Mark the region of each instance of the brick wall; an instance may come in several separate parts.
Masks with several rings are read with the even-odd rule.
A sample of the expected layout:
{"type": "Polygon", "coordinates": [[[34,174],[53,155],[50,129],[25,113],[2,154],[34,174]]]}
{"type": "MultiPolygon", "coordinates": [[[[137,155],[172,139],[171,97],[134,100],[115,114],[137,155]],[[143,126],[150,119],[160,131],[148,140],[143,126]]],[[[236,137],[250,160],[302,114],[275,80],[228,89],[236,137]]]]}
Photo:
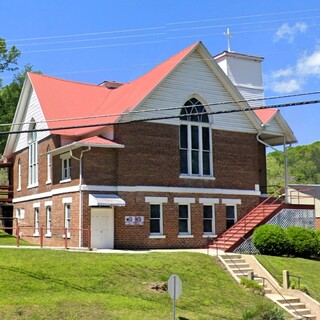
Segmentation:
{"type": "Polygon", "coordinates": [[[234,189],[248,189],[253,190],[256,184],[265,184],[266,169],[263,160],[265,158],[264,147],[257,142],[254,134],[250,134],[212,130],[213,152],[213,162],[214,180],[192,179],[179,178],[180,173],[179,154],[179,126],[150,123],[136,123],[128,125],[115,127],[115,137],[116,141],[125,145],[125,148],[118,151],[119,155],[118,160],[118,185],[143,185],[166,186],[193,187],[219,188],[234,189]]]}
{"type": "MultiPolygon", "coordinates": [[[[46,234],[46,201],[52,201],[51,222],[51,237],[44,237],[44,246],[64,246],[64,207],[63,198],[71,198],[70,208],[71,210],[71,229],[77,229],[75,230],[71,230],[71,236],[68,240],[68,246],[73,247],[73,246],[77,247],[79,244],[79,193],[70,193],[32,201],[22,202],[14,204],[14,217],[16,213],[16,209],[25,209],[25,218],[17,220],[20,230],[21,238],[32,243],[40,245],[40,236],[34,236],[35,229],[34,216],[34,204],[39,204],[39,226],[44,228],[44,234],[46,234]]],[[[86,237],[88,232],[83,232],[86,237]]]]}
{"type": "MultiPolygon", "coordinates": [[[[203,234],[203,204],[199,203],[199,198],[239,199],[239,196],[204,195],[202,194],[180,194],[164,193],[160,196],[168,198],[168,203],[163,203],[163,231],[166,238],[162,239],[155,239],[149,238],[150,228],[149,229],[150,217],[149,208],[150,204],[145,202],[145,196],[159,196],[159,194],[153,193],[124,193],[122,192],[118,194],[126,201],[126,207],[115,207],[115,248],[135,249],[166,248],[194,248],[205,247],[207,243],[207,238],[203,234]],[[180,197],[195,198],[195,203],[190,204],[191,212],[191,232],[194,238],[178,238],[178,203],[174,203],[174,197],[180,197]],[[125,225],[125,216],[144,216],[144,225],[140,226],[135,226],[125,225]]],[[[220,203],[215,205],[215,219],[216,235],[226,230],[226,220],[225,205],[220,203]]],[[[254,207],[258,204],[259,197],[241,196],[241,204],[237,206],[238,216],[238,220],[240,219],[254,207]]]]}

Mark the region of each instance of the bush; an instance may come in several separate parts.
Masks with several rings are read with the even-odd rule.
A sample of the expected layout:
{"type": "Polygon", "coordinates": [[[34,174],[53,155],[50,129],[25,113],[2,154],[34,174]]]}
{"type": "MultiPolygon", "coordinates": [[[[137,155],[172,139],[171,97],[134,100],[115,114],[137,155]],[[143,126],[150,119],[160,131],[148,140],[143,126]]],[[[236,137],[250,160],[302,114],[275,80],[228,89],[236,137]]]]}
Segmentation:
{"type": "Polygon", "coordinates": [[[318,243],[316,234],[313,229],[308,229],[301,227],[291,226],[286,229],[286,235],[288,240],[289,246],[289,253],[297,257],[308,258],[312,256],[317,256],[318,243]]]}
{"type": "Polygon", "coordinates": [[[319,258],[320,256],[320,230],[315,230],[315,234],[317,242],[317,247],[316,251],[317,251],[316,253],[319,258]]]}
{"type": "Polygon", "coordinates": [[[284,320],[285,318],[283,310],[282,310],[277,307],[270,308],[270,306],[266,304],[259,304],[255,306],[255,307],[247,309],[243,312],[243,320],[284,320]]]}
{"type": "Polygon", "coordinates": [[[287,253],[288,241],[284,229],[279,226],[275,225],[265,224],[255,229],[252,240],[256,248],[259,250],[261,254],[280,256],[287,253]]]}
{"type": "Polygon", "coordinates": [[[256,282],[257,281],[246,279],[248,278],[241,278],[240,283],[245,287],[252,292],[256,294],[263,295],[265,294],[264,287],[256,282]]]}

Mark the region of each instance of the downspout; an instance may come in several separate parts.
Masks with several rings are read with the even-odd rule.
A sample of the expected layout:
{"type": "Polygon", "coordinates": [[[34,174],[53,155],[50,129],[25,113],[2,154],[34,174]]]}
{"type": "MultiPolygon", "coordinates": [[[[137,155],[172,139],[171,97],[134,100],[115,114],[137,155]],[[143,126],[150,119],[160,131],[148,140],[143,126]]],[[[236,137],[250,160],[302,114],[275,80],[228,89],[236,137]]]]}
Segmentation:
{"type": "Polygon", "coordinates": [[[283,146],[283,151],[281,151],[272,146],[265,142],[266,141],[261,140],[260,136],[262,133],[262,131],[260,131],[256,136],[257,141],[268,147],[269,147],[275,151],[280,153],[284,155],[284,161],[285,187],[285,203],[288,203],[289,199],[288,198],[288,158],[287,154],[286,139],[284,135],[283,139],[284,137],[283,146]]]}
{"type": "Polygon", "coordinates": [[[87,146],[89,147],[85,150],[82,150],[80,156],[80,158],[75,157],[73,154],[71,148],[70,150],[70,154],[71,158],[75,159],[75,160],[79,161],[79,247],[81,247],[82,243],[82,213],[83,209],[82,196],[82,192],[83,172],[83,154],[91,150],[91,146],[87,146]]]}

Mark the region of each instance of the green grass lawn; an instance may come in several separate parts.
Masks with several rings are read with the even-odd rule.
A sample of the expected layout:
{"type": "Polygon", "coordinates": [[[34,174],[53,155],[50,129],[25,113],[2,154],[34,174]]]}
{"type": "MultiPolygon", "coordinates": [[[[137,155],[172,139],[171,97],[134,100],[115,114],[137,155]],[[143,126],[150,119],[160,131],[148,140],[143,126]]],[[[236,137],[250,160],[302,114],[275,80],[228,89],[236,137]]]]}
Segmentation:
{"type": "MultiPolygon", "coordinates": [[[[0,231],[0,247],[1,245],[10,246],[16,246],[16,238],[1,230],[0,231]]],[[[33,244],[31,244],[23,240],[19,240],[19,246],[33,246],[33,244]]]]}
{"type": "Polygon", "coordinates": [[[103,254],[91,252],[70,252],[66,251],[19,249],[0,249],[0,319],[48,319],[53,320],[70,319],[112,319],[116,320],[137,319],[172,319],[172,301],[167,292],[159,292],[150,288],[153,283],[161,283],[167,281],[171,274],[178,274],[183,283],[183,292],[177,302],[177,319],[181,320],[194,319],[222,319],[233,320],[242,318],[242,313],[246,308],[251,307],[263,302],[273,305],[263,297],[250,293],[234,281],[213,257],[198,253],[152,253],[130,254],[103,254]]]}
{"type": "MultiPolygon", "coordinates": [[[[279,257],[271,256],[261,256],[257,255],[256,257],[273,276],[276,277],[279,282],[282,283],[282,270],[288,270],[291,274],[296,275],[301,277],[301,284],[307,287],[309,292],[311,296],[320,302],[320,283],[319,279],[320,271],[320,261],[298,258],[279,257]],[[311,290],[313,289],[319,294],[317,295],[311,290]]],[[[297,278],[292,277],[293,281],[297,282],[297,278]]]]}

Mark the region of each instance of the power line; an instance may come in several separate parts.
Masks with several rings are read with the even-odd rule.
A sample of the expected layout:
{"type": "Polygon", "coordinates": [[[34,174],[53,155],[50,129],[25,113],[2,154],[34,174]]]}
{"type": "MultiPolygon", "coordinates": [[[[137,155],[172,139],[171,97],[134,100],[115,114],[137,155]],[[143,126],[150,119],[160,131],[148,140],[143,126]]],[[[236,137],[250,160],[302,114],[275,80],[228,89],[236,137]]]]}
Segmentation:
{"type": "MultiPolygon", "coordinates": [[[[125,116],[130,115],[137,114],[141,114],[153,112],[171,111],[178,110],[185,107],[183,104],[182,106],[178,106],[162,108],[157,108],[145,110],[135,110],[128,112],[98,115],[90,116],[76,117],[55,119],[49,120],[37,121],[37,123],[53,123],[69,121],[74,121],[95,119],[104,118],[125,116]]],[[[252,102],[280,99],[297,97],[313,95],[320,94],[320,91],[312,91],[314,92],[309,92],[293,94],[273,96],[260,98],[233,100],[203,104],[201,105],[205,107],[220,106],[231,104],[247,103],[252,102]]],[[[19,125],[28,125],[32,122],[18,122],[14,123],[10,123],[0,124],[0,128],[1,127],[12,125],[16,126],[19,125]]],[[[255,107],[251,107],[250,110],[255,110],[255,107]]],[[[263,107],[269,108],[267,105],[263,107]]]]}
{"type": "MultiPolygon", "coordinates": [[[[170,116],[153,117],[141,119],[137,119],[118,122],[117,123],[111,122],[113,123],[107,122],[105,123],[87,124],[71,126],[64,126],[51,128],[33,129],[12,131],[4,132],[0,132],[0,135],[6,135],[36,132],[54,131],[65,130],[78,129],[100,127],[114,125],[118,125],[149,121],[161,120],[172,119],[181,117],[181,115],[168,115],[170,116]]],[[[320,103],[320,99],[316,100],[310,100],[306,101],[294,102],[282,104],[278,104],[266,106],[251,108],[236,109],[216,111],[212,112],[194,113],[193,116],[206,114],[209,115],[214,115],[234,113],[241,112],[251,112],[255,110],[273,109],[303,105],[317,104],[320,103]]]]}

